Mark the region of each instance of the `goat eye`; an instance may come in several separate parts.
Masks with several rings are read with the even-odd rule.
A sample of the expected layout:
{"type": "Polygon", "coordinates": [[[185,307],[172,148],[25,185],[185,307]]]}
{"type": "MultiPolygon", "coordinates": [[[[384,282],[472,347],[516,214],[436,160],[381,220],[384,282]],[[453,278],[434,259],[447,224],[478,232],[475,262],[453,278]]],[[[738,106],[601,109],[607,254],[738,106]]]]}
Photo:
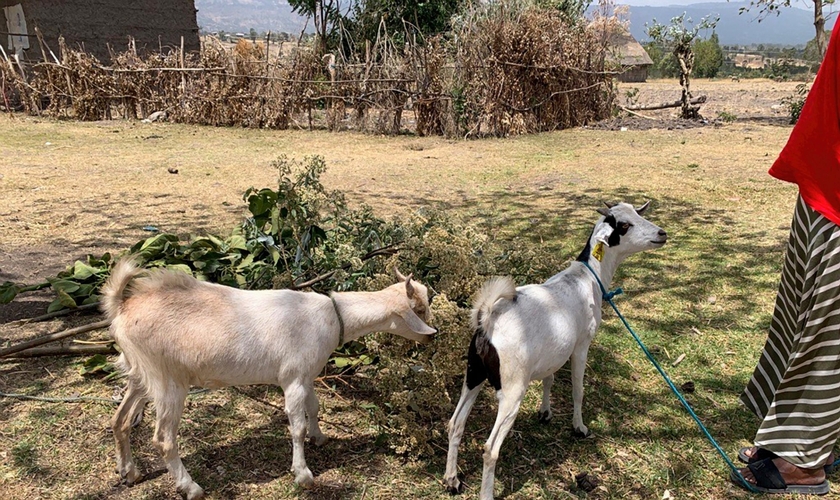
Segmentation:
{"type": "Polygon", "coordinates": [[[626,222],[622,224],[622,229],[624,230],[628,230],[632,225],[633,224],[627,223],[626,222]]]}

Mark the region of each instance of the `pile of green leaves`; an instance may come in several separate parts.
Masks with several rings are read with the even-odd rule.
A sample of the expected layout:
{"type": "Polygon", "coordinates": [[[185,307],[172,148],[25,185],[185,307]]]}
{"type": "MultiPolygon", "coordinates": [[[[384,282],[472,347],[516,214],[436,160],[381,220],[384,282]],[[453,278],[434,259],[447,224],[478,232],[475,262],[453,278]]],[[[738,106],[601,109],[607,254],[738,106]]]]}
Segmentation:
{"type": "MultiPolygon", "coordinates": [[[[283,157],[273,164],[279,174],[278,189],[248,189],[244,195],[249,213],[244,222],[227,236],[203,235],[183,240],[172,234],[158,234],[136,243],[126,252],[137,256],[144,266],[178,269],[204,280],[246,289],[281,288],[328,290],[377,290],[394,283],[395,266],[428,286],[432,297],[432,323],[441,333],[432,345],[422,346],[388,334],[370,335],[342,347],[331,357],[331,366],[338,374],[369,372],[356,383],[369,386],[380,398],[368,408],[376,418],[383,438],[398,453],[433,454],[432,441],[446,439],[432,423],[447,419],[465,369],[463,358],[470,340],[469,303],[487,276],[506,273],[522,283],[543,280],[561,266],[558,256],[542,248],[517,241],[497,242],[482,229],[435,208],[423,208],[412,213],[387,220],[377,217],[369,207],[349,209],[340,193],[327,191],[319,180],[326,168],[321,157],[309,157],[300,162],[283,157]]],[[[99,301],[99,291],[116,259],[109,254],[75,262],[55,277],[36,285],[5,283],[0,291],[6,303],[22,292],[49,287],[57,294],[50,310],[78,307],[99,301]]],[[[114,376],[106,357],[98,355],[80,364],[81,373],[114,376]]]]}

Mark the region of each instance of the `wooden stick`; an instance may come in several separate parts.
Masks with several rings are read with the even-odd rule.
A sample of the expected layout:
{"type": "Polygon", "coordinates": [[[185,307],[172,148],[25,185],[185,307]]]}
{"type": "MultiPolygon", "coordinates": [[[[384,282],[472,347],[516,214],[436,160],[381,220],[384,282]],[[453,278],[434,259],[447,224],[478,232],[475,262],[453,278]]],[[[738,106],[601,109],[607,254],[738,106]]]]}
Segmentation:
{"type": "Polygon", "coordinates": [[[111,345],[106,346],[98,345],[72,345],[61,347],[46,347],[29,349],[6,356],[7,359],[16,358],[27,358],[68,355],[77,356],[82,356],[100,354],[108,355],[120,353],[111,345]]]}
{"type": "MultiPolygon", "coordinates": [[[[623,109],[630,111],[645,111],[679,107],[681,106],[682,102],[678,100],[674,102],[668,102],[654,105],[634,106],[628,106],[623,109]]],[[[708,98],[704,95],[691,99],[689,103],[693,105],[705,103],[708,98]]]]}
{"type": "Polygon", "coordinates": [[[51,342],[109,326],[111,322],[107,319],[101,321],[62,331],[42,336],[28,341],[22,342],[13,346],[0,350],[0,357],[5,357],[24,350],[51,342]]]}
{"type": "MultiPolygon", "coordinates": [[[[309,287],[326,280],[333,276],[337,271],[337,269],[323,274],[307,281],[300,283],[294,283],[288,288],[292,290],[298,290],[309,287]]],[[[395,247],[403,242],[393,244],[372,251],[365,255],[361,259],[363,262],[380,255],[392,255],[400,251],[395,247]]],[[[348,263],[341,266],[341,269],[345,270],[350,268],[350,264],[348,263]]]]}
{"type": "Polygon", "coordinates": [[[97,303],[83,305],[70,309],[65,309],[51,313],[49,313],[31,318],[18,320],[10,323],[14,325],[21,325],[33,322],[39,322],[80,312],[97,309],[101,303],[97,302],[97,303]]]}
{"type": "Polygon", "coordinates": [[[45,44],[43,38],[40,33],[40,31],[37,26],[34,29],[37,37],[42,54],[43,60],[48,61],[45,48],[45,44]]]}
{"type": "Polygon", "coordinates": [[[659,120],[658,118],[652,117],[645,115],[639,113],[625,107],[619,106],[620,108],[630,114],[651,120],[659,120]]]}

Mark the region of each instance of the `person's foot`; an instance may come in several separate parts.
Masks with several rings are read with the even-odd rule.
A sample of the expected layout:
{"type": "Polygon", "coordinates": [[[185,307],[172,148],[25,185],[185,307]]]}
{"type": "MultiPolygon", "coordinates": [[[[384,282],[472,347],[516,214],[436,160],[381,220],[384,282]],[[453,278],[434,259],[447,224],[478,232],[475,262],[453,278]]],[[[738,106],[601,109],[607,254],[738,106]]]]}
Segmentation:
{"type": "MultiPolygon", "coordinates": [[[[758,451],[758,447],[753,446],[748,448],[742,449],[741,453],[751,462],[752,459],[758,451]]],[[[824,466],[832,466],[835,460],[835,456],[833,452],[831,452],[824,463],[824,466]]]]}
{"type": "MultiPolygon", "coordinates": [[[[824,483],[826,479],[825,470],[821,467],[814,469],[807,469],[798,467],[788,462],[782,458],[776,458],[772,460],[779,472],[782,478],[787,485],[818,485],[824,483]]],[[[757,483],[752,471],[748,468],[744,468],[739,470],[747,481],[754,485],[757,483]]]]}

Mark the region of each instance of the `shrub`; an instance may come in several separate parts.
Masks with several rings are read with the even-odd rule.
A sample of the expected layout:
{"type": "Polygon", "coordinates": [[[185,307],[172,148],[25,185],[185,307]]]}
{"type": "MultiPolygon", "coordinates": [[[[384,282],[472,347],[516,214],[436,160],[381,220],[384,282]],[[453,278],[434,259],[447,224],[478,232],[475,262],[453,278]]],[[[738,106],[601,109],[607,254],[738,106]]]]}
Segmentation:
{"type": "Polygon", "coordinates": [[[786,97],[781,100],[781,104],[788,110],[791,124],[795,124],[798,120],[808,94],[809,90],[806,84],[798,84],[795,89],[795,93],[793,95],[786,97]]]}
{"type": "Polygon", "coordinates": [[[731,123],[737,120],[737,116],[731,113],[724,111],[718,113],[717,119],[723,122],[727,123],[731,123]]]}

